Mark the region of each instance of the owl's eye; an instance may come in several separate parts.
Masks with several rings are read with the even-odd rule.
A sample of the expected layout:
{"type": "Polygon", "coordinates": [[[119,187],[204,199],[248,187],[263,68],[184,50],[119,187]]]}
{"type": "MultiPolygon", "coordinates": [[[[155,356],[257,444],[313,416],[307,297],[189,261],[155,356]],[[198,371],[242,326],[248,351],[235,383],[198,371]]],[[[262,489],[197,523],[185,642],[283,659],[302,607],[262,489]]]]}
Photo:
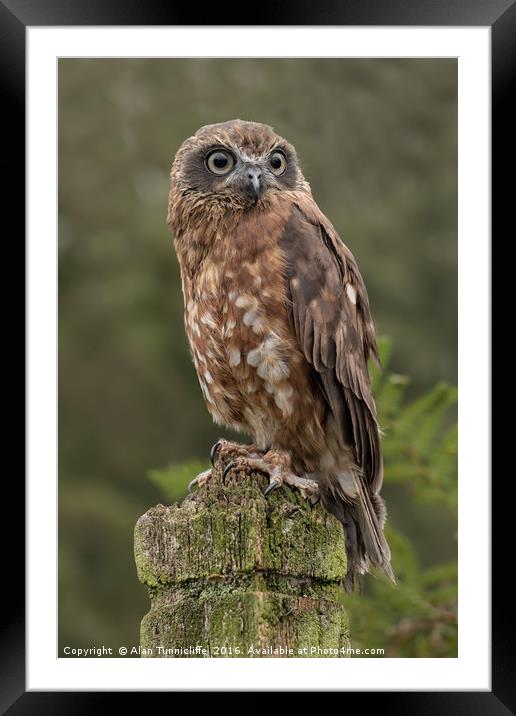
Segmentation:
{"type": "Polygon", "coordinates": [[[271,154],[269,160],[269,164],[272,171],[276,176],[283,174],[286,168],[286,158],[282,151],[276,151],[271,154]]]}
{"type": "Polygon", "coordinates": [[[235,162],[231,153],[223,150],[216,150],[209,154],[206,159],[206,166],[211,172],[217,175],[224,175],[229,173],[233,169],[235,162]]]}

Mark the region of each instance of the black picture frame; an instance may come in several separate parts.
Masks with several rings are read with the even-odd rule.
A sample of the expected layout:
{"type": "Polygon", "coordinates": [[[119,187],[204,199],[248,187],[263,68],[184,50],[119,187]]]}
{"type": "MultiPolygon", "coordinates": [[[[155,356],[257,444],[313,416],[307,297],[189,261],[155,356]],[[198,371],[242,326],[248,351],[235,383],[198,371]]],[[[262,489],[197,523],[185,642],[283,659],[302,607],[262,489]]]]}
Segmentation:
{"type": "MultiPolygon", "coordinates": [[[[214,6],[203,8],[203,25],[228,25],[226,17],[238,17],[240,25],[342,25],[491,26],[492,35],[492,232],[501,238],[514,202],[514,179],[507,181],[504,177],[513,175],[514,153],[510,152],[512,130],[516,125],[516,119],[510,100],[516,74],[516,5],[513,0],[369,0],[274,2],[261,2],[259,15],[255,5],[239,7],[233,15],[231,4],[224,3],[222,23],[219,9],[214,6]]],[[[11,231],[10,247],[22,253],[24,244],[14,226],[22,233],[25,189],[25,33],[28,26],[94,25],[192,25],[199,15],[199,8],[151,0],[123,0],[98,2],[84,0],[0,0],[0,85],[3,99],[4,139],[4,190],[10,214],[18,217],[11,231]]],[[[516,699],[514,672],[516,648],[511,588],[507,585],[504,569],[512,570],[507,548],[514,543],[509,534],[512,504],[506,497],[502,473],[493,484],[492,692],[392,692],[346,693],[344,706],[349,709],[348,699],[359,697],[363,709],[366,697],[368,707],[380,707],[383,713],[408,714],[514,714],[516,699]]],[[[2,649],[0,659],[0,712],[16,716],[23,714],[96,713],[112,704],[112,692],[25,692],[25,615],[20,585],[24,583],[24,538],[20,520],[24,501],[24,487],[19,463],[15,472],[5,476],[4,502],[15,515],[15,532],[9,533],[11,541],[3,556],[4,587],[12,603],[2,611],[2,649]]],[[[20,366],[19,360],[8,375],[15,375],[20,366]]]]}

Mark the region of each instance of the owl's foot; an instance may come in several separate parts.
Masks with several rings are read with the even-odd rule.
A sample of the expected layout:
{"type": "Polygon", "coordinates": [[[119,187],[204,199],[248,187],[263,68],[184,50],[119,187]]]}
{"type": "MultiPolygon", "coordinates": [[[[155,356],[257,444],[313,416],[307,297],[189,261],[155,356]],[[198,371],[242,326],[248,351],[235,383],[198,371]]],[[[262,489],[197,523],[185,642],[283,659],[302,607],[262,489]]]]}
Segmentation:
{"type": "MultiPolygon", "coordinates": [[[[229,467],[245,459],[258,459],[262,457],[264,452],[254,445],[242,445],[221,439],[211,448],[210,455],[210,459],[213,466],[220,461],[223,466],[225,466],[223,473],[223,479],[229,470],[229,467]]],[[[201,487],[207,483],[212,477],[212,469],[208,469],[195,477],[188,485],[188,492],[191,493],[195,487],[201,487]]]]}
{"type": "Polygon", "coordinates": [[[202,472],[189,482],[188,487],[188,492],[190,494],[195,486],[200,487],[208,482],[212,475],[212,471],[213,470],[209,469],[203,472],[202,472]]]}
{"type": "Polygon", "coordinates": [[[267,496],[276,489],[285,484],[296,489],[300,492],[304,499],[308,500],[313,507],[320,501],[320,494],[318,484],[312,479],[300,476],[290,472],[279,473],[273,470],[268,487],[263,492],[264,496],[267,496]]]}
{"type": "Polygon", "coordinates": [[[318,483],[311,479],[297,475],[290,470],[290,458],[284,453],[271,450],[260,458],[248,457],[230,462],[226,467],[223,474],[223,479],[231,469],[247,472],[259,472],[265,475],[269,480],[269,484],[263,494],[267,496],[282,485],[288,485],[298,490],[305,499],[309,500],[311,505],[316,505],[320,498],[318,483]]]}
{"type": "Polygon", "coordinates": [[[214,467],[216,462],[221,461],[224,465],[242,458],[259,458],[263,455],[263,451],[260,451],[256,445],[242,445],[238,443],[230,442],[224,439],[220,439],[212,446],[210,453],[210,461],[214,467]]]}

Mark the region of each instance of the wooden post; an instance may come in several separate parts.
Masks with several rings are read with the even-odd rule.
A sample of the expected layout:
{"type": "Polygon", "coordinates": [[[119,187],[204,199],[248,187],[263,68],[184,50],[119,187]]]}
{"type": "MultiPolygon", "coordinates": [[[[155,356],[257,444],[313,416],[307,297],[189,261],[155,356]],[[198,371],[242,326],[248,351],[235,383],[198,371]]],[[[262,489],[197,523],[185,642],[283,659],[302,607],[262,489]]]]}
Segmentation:
{"type": "Polygon", "coordinates": [[[219,468],[215,468],[212,480],[178,505],[153,507],[138,520],[135,530],[135,555],[138,577],[149,589],[151,609],[141,622],[141,655],[148,657],[251,657],[255,656],[288,657],[343,657],[349,644],[347,616],[343,607],[341,581],[346,569],[342,526],[320,506],[312,507],[295,491],[282,487],[266,498],[261,493],[267,483],[263,476],[229,472],[224,485],[219,468]]]}

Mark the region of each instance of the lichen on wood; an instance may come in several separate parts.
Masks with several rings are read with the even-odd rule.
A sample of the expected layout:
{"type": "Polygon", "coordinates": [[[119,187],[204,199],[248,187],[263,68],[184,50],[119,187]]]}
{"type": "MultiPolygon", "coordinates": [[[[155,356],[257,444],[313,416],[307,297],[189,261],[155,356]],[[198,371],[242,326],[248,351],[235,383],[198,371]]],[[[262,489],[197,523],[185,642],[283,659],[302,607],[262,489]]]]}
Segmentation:
{"type": "Polygon", "coordinates": [[[212,479],[179,505],[153,507],[138,520],[135,530],[135,557],[139,580],[149,588],[151,608],[141,623],[141,648],[144,656],[201,656],[224,657],[275,656],[345,656],[345,649],[349,646],[347,617],[341,601],[341,583],[346,567],[342,526],[319,505],[313,507],[291,488],[281,488],[266,498],[261,494],[266,484],[265,477],[231,471],[223,482],[220,470],[215,468],[212,479]]]}

